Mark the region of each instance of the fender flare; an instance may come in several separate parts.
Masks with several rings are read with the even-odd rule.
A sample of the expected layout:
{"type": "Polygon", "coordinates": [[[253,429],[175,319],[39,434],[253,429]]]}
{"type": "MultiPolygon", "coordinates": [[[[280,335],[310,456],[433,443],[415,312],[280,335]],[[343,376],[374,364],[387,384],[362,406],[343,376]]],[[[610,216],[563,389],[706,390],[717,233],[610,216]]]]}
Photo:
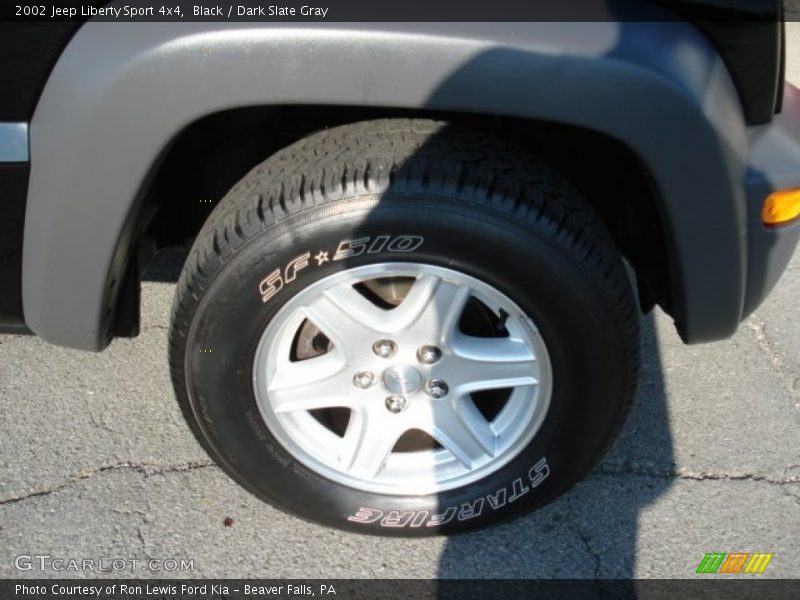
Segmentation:
{"type": "Polygon", "coordinates": [[[693,342],[722,338],[733,333],[741,318],[746,272],[745,169],[748,137],[741,106],[727,71],[708,41],[692,26],[680,22],[340,24],[288,25],[229,23],[88,23],[79,30],[55,65],[38,104],[30,126],[31,172],[27,203],[23,255],[23,302],[27,325],[46,341],[87,350],[102,350],[111,339],[110,322],[144,188],[159,157],[182,129],[201,117],[230,108],[265,105],[314,104],[432,109],[523,117],[583,127],[612,136],[631,149],[648,169],[660,194],[660,211],[669,242],[675,320],[684,339],[693,342]]]}

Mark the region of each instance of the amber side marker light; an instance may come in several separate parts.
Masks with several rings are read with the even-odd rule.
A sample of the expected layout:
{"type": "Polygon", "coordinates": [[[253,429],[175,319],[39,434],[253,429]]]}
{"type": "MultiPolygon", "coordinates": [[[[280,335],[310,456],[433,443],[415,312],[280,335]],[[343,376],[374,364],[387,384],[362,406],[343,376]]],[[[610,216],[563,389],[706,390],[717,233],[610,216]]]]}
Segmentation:
{"type": "Polygon", "coordinates": [[[797,220],[800,215],[800,188],[795,189],[775,191],[767,197],[762,208],[762,220],[765,226],[773,228],[789,224],[797,220]]]}

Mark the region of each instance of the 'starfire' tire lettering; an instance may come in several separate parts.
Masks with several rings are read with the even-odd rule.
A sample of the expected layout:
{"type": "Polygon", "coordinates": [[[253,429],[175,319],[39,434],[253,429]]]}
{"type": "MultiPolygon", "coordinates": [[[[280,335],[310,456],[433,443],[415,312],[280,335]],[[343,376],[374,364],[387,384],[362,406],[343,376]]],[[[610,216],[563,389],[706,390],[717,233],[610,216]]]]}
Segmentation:
{"type": "Polygon", "coordinates": [[[429,527],[434,526],[438,526],[443,525],[451,521],[455,516],[457,511],[457,507],[449,507],[444,513],[440,514],[434,514],[431,518],[427,525],[429,527]]]}
{"type": "Polygon", "coordinates": [[[390,511],[388,515],[381,520],[381,526],[386,527],[405,527],[415,517],[416,511],[407,511],[403,512],[397,511],[390,511]]]}
{"type": "Polygon", "coordinates": [[[529,484],[525,483],[522,478],[517,478],[512,481],[510,488],[510,495],[508,486],[499,489],[494,493],[490,493],[476,499],[472,502],[463,503],[459,506],[450,506],[444,512],[431,514],[429,510],[415,511],[403,511],[391,510],[384,518],[384,512],[378,509],[362,507],[354,515],[347,517],[349,521],[367,524],[379,522],[380,526],[385,527],[433,527],[445,525],[455,518],[461,522],[479,517],[482,513],[486,503],[493,510],[497,510],[520,499],[542,483],[551,474],[546,458],[541,458],[528,472],[529,484]]]}
{"type": "Polygon", "coordinates": [[[474,518],[479,517],[482,512],[484,503],[484,498],[480,497],[472,503],[463,503],[458,514],[458,520],[463,521],[474,518]]]}
{"type": "Polygon", "coordinates": [[[381,519],[383,515],[383,511],[365,507],[361,507],[354,515],[348,517],[348,521],[363,523],[368,524],[373,523],[381,519]]]}

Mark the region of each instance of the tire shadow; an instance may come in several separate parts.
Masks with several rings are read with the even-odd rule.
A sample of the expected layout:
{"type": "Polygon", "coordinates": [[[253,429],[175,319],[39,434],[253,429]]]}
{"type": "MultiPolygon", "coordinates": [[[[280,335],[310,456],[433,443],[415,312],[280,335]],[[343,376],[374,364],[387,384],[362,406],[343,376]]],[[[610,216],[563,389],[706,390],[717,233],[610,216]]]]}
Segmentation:
{"type": "Polygon", "coordinates": [[[632,578],[636,571],[636,546],[639,514],[670,487],[673,468],[673,450],[657,335],[652,314],[641,319],[642,337],[642,363],[639,387],[628,418],[616,442],[590,476],[550,504],[527,516],[493,528],[451,537],[447,540],[439,561],[438,576],[443,579],[486,578],[632,578]]]}
{"type": "Polygon", "coordinates": [[[170,283],[173,284],[177,283],[189,252],[189,246],[170,246],[158,252],[155,256],[150,259],[142,276],[142,282],[170,283]]]}

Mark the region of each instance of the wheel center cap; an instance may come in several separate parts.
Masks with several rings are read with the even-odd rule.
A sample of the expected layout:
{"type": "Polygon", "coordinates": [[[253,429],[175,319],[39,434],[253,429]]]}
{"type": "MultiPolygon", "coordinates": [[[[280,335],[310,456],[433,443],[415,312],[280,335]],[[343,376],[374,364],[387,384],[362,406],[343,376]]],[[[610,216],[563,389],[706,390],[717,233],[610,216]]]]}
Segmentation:
{"type": "Polygon", "coordinates": [[[423,382],[422,376],[418,370],[412,366],[408,365],[397,365],[384,370],[382,378],[385,387],[390,393],[403,395],[415,393],[421,389],[423,382]]]}

